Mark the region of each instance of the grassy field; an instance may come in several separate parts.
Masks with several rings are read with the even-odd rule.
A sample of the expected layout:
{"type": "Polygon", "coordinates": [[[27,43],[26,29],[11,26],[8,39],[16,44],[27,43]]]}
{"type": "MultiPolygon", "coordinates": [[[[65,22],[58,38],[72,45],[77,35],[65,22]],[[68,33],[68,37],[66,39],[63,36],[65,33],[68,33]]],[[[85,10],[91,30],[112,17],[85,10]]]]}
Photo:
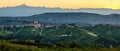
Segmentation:
{"type": "Polygon", "coordinates": [[[0,41],[0,51],[120,51],[120,47],[112,48],[107,48],[93,47],[87,47],[83,48],[73,47],[72,48],[68,47],[59,47],[61,46],[57,47],[51,47],[45,46],[41,48],[36,47],[38,46],[25,45],[15,44],[8,42],[4,41],[0,41]]]}

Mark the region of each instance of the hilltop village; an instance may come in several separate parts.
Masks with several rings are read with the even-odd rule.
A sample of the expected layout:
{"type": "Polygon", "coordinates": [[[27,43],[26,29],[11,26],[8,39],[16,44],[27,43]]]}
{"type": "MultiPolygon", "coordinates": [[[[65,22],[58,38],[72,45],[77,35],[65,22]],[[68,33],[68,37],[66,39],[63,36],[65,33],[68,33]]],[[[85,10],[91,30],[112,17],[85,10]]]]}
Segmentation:
{"type": "Polygon", "coordinates": [[[12,27],[10,28],[17,27],[30,27],[41,28],[45,28],[54,27],[58,27],[63,25],[69,27],[74,27],[76,25],[74,23],[68,24],[55,24],[47,23],[49,24],[40,23],[39,21],[35,20],[22,20],[18,18],[15,20],[0,20],[0,27],[12,27]]]}

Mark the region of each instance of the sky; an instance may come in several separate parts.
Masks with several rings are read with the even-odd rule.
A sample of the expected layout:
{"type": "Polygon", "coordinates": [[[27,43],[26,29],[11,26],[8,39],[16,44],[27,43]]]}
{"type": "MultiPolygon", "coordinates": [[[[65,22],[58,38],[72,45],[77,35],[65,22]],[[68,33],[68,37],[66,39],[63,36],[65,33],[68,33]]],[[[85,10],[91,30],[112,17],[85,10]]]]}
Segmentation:
{"type": "Polygon", "coordinates": [[[74,9],[81,8],[103,8],[116,9],[120,9],[120,0],[0,0],[0,7],[6,7],[17,6],[23,4],[25,4],[29,6],[40,7],[48,7],[52,8],[56,7],[65,8],[70,8],[74,9]]]}

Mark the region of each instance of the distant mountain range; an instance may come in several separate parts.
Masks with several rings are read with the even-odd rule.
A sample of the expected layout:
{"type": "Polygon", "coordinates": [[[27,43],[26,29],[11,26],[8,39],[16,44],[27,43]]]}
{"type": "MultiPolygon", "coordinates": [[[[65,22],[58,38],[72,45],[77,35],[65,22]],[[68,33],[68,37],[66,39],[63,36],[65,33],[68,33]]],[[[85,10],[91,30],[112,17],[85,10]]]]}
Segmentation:
{"type": "Polygon", "coordinates": [[[94,13],[105,15],[112,14],[120,14],[120,10],[104,9],[104,8],[99,9],[95,8],[97,9],[88,8],[74,9],[67,9],[57,8],[53,8],[39,7],[35,7],[27,6],[23,4],[23,5],[16,6],[12,7],[8,7],[0,8],[0,16],[15,16],[13,17],[18,16],[28,16],[36,14],[41,14],[51,12],[81,12],[94,13]]]}

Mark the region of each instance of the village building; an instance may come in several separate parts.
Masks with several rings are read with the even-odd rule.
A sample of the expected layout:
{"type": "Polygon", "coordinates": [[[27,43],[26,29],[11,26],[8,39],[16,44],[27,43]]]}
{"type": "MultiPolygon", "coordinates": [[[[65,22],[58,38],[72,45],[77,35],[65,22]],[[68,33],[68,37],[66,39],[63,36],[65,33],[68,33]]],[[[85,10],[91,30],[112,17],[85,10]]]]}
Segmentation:
{"type": "Polygon", "coordinates": [[[29,21],[29,23],[23,25],[26,26],[31,26],[36,27],[40,27],[40,23],[39,25],[38,21],[34,20],[35,21],[29,21]]]}

